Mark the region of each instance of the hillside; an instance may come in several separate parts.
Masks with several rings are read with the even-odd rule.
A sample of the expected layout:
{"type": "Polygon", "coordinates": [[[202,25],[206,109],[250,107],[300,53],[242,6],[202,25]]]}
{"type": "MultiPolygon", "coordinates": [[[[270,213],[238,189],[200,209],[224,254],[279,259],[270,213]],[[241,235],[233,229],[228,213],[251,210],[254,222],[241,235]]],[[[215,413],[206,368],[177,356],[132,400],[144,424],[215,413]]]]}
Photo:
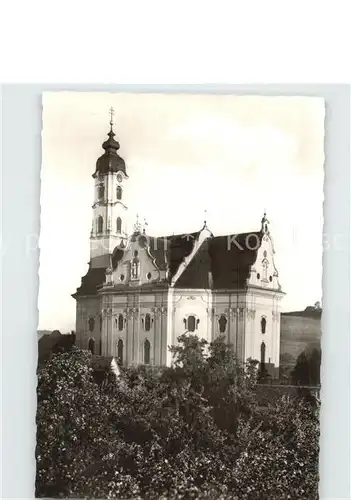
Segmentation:
{"type": "Polygon", "coordinates": [[[317,315],[315,311],[309,311],[307,307],[306,311],[293,313],[283,313],[281,316],[281,341],[280,352],[281,364],[286,365],[293,365],[301,352],[315,348],[320,348],[321,336],[321,311],[317,315]]]}

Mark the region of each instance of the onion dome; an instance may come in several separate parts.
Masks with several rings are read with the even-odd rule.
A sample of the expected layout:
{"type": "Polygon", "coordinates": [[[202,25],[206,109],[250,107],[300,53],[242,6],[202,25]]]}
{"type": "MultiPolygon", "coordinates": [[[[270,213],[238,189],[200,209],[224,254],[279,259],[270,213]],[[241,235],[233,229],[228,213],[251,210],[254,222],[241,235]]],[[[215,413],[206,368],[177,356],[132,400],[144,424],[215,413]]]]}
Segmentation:
{"type": "Polygon", "coordinates": [[[114,112],[112,107],[110,111],[111,116],[110,125],[110,130],[108,134],[108,139],[102,144],[102,148],[106,151],[103,155],[99,157],[96,163],[96,173],[102,174],[106,174],[110,172],[123,172],[126,176],[126,168],[125,161],[119,156],[117,152],[120,147],[119,142],[114,139],[115,135],[113,131],[113,126],[112,117],[114,112]]]}

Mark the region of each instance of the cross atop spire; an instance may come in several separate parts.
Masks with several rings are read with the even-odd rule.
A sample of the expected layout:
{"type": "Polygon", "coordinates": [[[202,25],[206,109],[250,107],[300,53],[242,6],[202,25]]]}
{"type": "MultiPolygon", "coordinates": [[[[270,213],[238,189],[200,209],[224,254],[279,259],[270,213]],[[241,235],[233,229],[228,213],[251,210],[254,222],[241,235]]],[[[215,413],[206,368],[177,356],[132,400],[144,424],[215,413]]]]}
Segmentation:
{"type": "Polygon", "coordinates": [[[110,118],[110,124],[111,130],[112,132],[113,121],[113,117],[115,114],[114,108],[112,107],[111,106],[109,110],[110,118]]]}

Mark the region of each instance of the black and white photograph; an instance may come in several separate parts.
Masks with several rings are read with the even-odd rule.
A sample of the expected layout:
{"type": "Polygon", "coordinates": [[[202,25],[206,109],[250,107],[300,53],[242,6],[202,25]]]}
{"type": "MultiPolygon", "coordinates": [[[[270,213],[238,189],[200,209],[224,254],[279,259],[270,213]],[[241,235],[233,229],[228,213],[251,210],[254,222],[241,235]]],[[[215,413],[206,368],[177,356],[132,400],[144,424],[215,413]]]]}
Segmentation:
{"type": "Polygon", "coordinates": [[[318,500],[319,477],[321,329],[323,307],[322,284],[325,103],[322,97],[178,93],[68,92],[43,92],[42,105],[41,227],[38,242],[40,250],[36,438],[36,497],[141,500],[219,499],[224,500],[318,500]]]}

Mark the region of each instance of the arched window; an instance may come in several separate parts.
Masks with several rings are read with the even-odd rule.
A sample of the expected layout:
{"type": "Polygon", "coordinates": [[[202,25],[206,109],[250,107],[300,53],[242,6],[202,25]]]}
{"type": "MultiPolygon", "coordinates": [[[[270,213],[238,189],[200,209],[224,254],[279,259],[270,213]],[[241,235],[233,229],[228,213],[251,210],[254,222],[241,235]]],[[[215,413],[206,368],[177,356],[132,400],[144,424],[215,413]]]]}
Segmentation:
{"type": "Polygon", "coordinates": [[[265,364],[266,347],[265,343],[263,341],[261,344],[261,367],[263,368],[265,364]]]}
{"type": "Polygon", "coordinates": [[[102,316],[100,313],[99,317],[100,325],[100,333],[102,330],[102,316]]]}
{"type": "Polygon", "coordinates": [[[122,339],[119,339],[117,345],[117,355],[119,364],[123,365],[123,343],[122,339]]]}
{"type": "Polygon", "coordinates": [[[227,320],[226,316],[222,314],[219,319],[218,324],[219,322],[219,332],[221,333],[225,333],[227,324],[227,320]]]}
{"type": "Polygon", "coordinates": [[[144,343],[144,364],[150,364],[150,350],[151,346],[149,340],[146,339],[144,343]]]}
{"type": "Polygon", "coordinates": [[[195,330],[196,324],[195,317],[192,315],[188,317],[187,322],[187,330],[190,332],[194,332],[195,330]]]}
{"type": "Polygon", "coordinates": [[[95,322],[94,318],[90,318],[88,322],[89,326],[89,331],[92,332],[94,331],[95,326],[95,322]]]}
{"type": "Polygon", "coordinates": [[[145,317],[145,331],[150,331],[151,325],[151,318],[150,314],[146,314],[145,317]]]}
{"type": "Polygon", "coordinates": [[[99,200],[103,200],[104,198],[105,189],[103,185],[100,185],[98,188],[98,198],[99,200]]]}
{"type": "Polygon", "coordinates": [[[97,231],[98,233],[102,233],[103,231],[103,217],[101,216],[99,216],[97,220],[97,231]]]}
{"type": "Polygon", "coordinates": [[[122,198],[122,190],[121,186],[117,186],[116,194],[117,198],[117,200],[121,200],[122,198]]]}
{"type": "Polygon", "coordinates": [[[121,331],[123,330],[124,324],[124,319],[122,314],[119,314],[118,319],[118,330],[121,331]]]}
{"type": "Polygon", "coordinates": [[[263,270],[263,280],[266,281],[268,280],[267,276],[268,274],[268,263],[267,259],[264,259],[262,264],[263,270]]]}
{"type": "Polygon", "coordinates": [[[265,317],[262,317],[261,320],[261,333],[264,334],[266,333],[266,326],[267,322],[265,317]]]}
{"type": "Polygon", "coordinates": [[[137,258],[134,258],[131,263],[131,275],[132,279],[137,279],[139,275],[139,262],[137,258]]]}
{"type": "Polygon", "coordinates": [[[119,217],[117,217],[116,224],[116,229],[117,233],[121,233],[122,229],[122,219],[119,217]]]}
{"type": "Polygon", "coordinates": [[[88,344],[88,350],[93,354],[94,354],[95,346],[95,340],[92,338],[90,338],[88,344]]]}

